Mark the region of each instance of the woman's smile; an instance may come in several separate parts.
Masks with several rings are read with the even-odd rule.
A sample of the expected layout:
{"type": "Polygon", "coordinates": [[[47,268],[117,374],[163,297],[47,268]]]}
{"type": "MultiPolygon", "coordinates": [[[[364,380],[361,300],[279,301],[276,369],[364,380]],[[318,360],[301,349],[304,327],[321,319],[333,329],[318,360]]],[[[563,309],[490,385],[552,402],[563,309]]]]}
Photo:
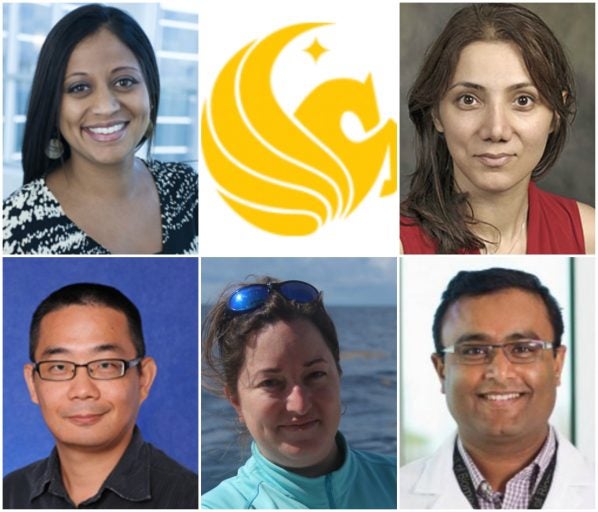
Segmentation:
{"type": "Polygon", "coordinates": [[[340,376],[332,354],[318,329],[308,320],[298,319],[287,321],[281,320],[260,330],[245,348],[245,362],[239,374],[236,395],[229,397],[241,420],[246,426],[264,456],[271,461],[284,467],[304,468],[317,465],[330,458],[336,449],[335,438],[340,420],[340,376]]]}
{"type": "Polygon", "coordinates": [[[95,142],[113,142],[122,138],[125,134],[125,129],[129,122],[115,122],[117,123],[112,123],[105,126],[92,126],[84,127],[83,131],[91,137],[95,142]]]}
{"type": "Polygon", "coordinates": [[[130,49],[108,30],[102,29],[85,39],[75,47],[68,62],[60,111],[60,132],[69,144],[74,166],[84,160],[95,165],[111,165],[123,163],[133,157],[139,143],[148,130],[151,110],[148,91],[139,63],[130,49]]]}

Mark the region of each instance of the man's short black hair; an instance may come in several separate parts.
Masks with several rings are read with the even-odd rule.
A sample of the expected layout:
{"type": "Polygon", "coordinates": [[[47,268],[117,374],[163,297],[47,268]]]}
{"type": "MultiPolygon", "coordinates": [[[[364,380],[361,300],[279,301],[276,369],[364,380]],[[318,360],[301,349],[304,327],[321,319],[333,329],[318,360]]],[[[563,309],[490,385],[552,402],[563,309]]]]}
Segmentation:
{"type": "Polygon", "coordinates": [[[518,270],[501,268],[491,268],[486,270],[474,271],[461,271],[452,278],[442,296],[441,302],[435,313],[433,327],[433,338],[436,351],[439,355],[443,354],[443,345],[441,337],[441,330],[445,315],[449,307],[463,297],[473,297],[495,293],[502,290],[513,288],[522,290],[539,296],[545,304],[550,322],[554,331],[553,348],[560,346],[564,327],[561,310],[556,300],[550,293],[549,289],[541,283],[535,275],[518,270]]]}
{"type": "Polygon", "coordinates": [[[136,357],[145,357],[145,344],[143,334],[141,317],[139,311],[132,301],[116,288],[106,285],[94,283],[75,283],[61,288],[53,292],[38,305],[32,317],[29,334],[29,356],[31,361],[35,363],[35,353],[39,340],[40,325],[43,318],[48,314],[68,306],[75,305],[103,306],[111,308],[121,312],[126,316],[131,338],[136,351],[136,357]]]}

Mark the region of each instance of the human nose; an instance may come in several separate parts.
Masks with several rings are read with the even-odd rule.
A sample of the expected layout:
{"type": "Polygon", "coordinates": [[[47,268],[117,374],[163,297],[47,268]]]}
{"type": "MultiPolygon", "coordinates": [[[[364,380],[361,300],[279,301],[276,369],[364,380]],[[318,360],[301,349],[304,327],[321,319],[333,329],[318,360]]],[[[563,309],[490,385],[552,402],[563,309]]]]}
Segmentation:
{"type": "Polygon", "coordinates": [[[94,380],[89,376],[87,367],[81,366],[75,367],[75,375],[73,379],[68,382],[70,382],[69,391],[69,399],[94,399],[99,397],[99,390],[94,380]]]}
{"type": "Polygon", "coordinates": [[[120,109],[120,103],[109,87],[98,87],[93,96],[93,113],[100,115],[111,115],[120,109]]]}
{"type": "Polygon", "coordinates": [[[291,389],[287,397],[287,410],[294,413],[299,415],[303,415],[307,413],[311,406],[311,400],[309,395],[309,391],[300,385],[294,385],[291,389]]]}
{"type": "Polygon", "coordinates": [[[503,380],[511,374],[513,370],[513,363],[508,359],[505,347],[503,346],[497,346],[492,348],[490,355],[490,359],[486,365],[485,372],[487,378],[493,378],[496,380],[503,380]]]}
{"type": "Polygon", "coordinates": [[[494,142],[506,141],[510,139],[512,134],[512,127],[510,121],[509,114],[501,103],[497,103],[495,104],[490,104],[484,112],[484,117],[481,128],[480,134],[482,139],[494,142]]]}

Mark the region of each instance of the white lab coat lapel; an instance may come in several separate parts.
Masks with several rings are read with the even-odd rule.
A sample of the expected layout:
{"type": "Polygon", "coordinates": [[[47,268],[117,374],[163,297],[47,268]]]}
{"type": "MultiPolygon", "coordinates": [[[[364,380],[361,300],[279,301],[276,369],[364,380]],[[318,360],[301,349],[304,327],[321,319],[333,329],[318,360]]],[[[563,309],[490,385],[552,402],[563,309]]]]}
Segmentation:
{"type": "MultiPolygon", "coordinates": [[[[423,460],[417,461],[402,468],[400,474],[401,488],[399,508],[428,509],[472,509],[458,485],[452,469],[452,459],[455,436],[451,436],[434,454],[423,460]]],[[[594,473],[578,451],[571,443],[556,432],[559,445],[556,466],[551,488],[543,508],[548,509],[579,509],[594,508],[594,473]]]]}
{"type": "Polygon", "coordinates": [[[594,473],[592,469],[583,458],[578,450],[565,438],[557,432],[558,448],[556,466],[552,484],[544,505],[543,509],[593,509],[595,505],[594,473]]]}
{"type": "MultiPolygon", "coordinates": [[[[427,496],[427,504],[426,508],[443,509],[453,508],[464,509],[472,508],[469,503],[461,491],[454,476],[452,468],[453,461],[452,457],[456,435],[449,438],[439,449],[438,451],[425,461],[425,465],[420,477],[415,483],[413,487],[413,494],[422,496],[427,496]]],[[[405,506],[402,502],[400,506],[405,506]]]]}

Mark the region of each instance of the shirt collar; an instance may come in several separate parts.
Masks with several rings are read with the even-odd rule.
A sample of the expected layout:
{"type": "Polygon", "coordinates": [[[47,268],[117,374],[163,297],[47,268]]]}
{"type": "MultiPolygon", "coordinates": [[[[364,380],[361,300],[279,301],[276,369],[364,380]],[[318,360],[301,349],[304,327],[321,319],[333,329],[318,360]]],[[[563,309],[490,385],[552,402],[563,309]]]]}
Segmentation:
{"type": "MultiPolygon", "coordinates": [[[[524,468],[515,475],[510,481],[526,475],[536,470],[536,477],[531,490],[530,495],[548,466],[556,450],[556,437],[553,428],[549,426],[549,432],[546,440],[541,449],[533,460],[524,468]]],[[[474,462],[465,449],[459,436],[458,439],[458,449],[465,462],[473,484],[477,492],[481,490],[485,495],[490,488],[486,480],[477,467],[474,462]]]]}
{"type": "MultiPolygon", "coordinates": [[[[135,427],[131,441],[120,460],[95,495],[81,504],[90,504],[100,499],[106,488],[124,499],[134,502],[151,499],[150,484],[150,447],[144,442],[140,430],[135,427]]],[[[33,475],[34,484],[30,497],[31,501],[45,492],[48,492],[71,502],[63,484],[60,468],[60,463],[57,451],[55,447],[46,461],[46,464],[39,467],[39,474],[33,475]]]]}
{"type": "Polygon", "coordinates": [[[311,502],[326,489],[327,480],[332,479],[332,485],[339,494],[344,494],[353,479],[355,468],[354,456],[349,448],[343,435],[337,431],[335,439],[343,457],[343,464],[336,470],[318,477],[306,477],[290,471],[271,462],[262,455],[255,441],[251,447],[253,457],[260,470],[260,475],[272,485],[295,497],[300,501],[311,502]]]}

